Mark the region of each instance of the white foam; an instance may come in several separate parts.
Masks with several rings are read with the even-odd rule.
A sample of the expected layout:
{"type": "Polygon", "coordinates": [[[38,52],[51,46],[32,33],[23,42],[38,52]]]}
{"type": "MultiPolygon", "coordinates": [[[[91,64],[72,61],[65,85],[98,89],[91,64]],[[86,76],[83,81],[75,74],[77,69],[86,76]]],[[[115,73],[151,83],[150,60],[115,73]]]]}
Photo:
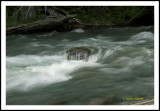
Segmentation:
{"type": "Polygon", "coordinates": [[[153,41],[154,39],[154,34],[150,32],[144,31],[145,32],[141,32],[136,34],[132,36],[131,36],[129,40],[120,42],[115,42],[121,44],[129,45],[142,44],[148,41],[153,41]]]}
{"type": "Polygon", "coordinates": [[[83,67],[89,67],[98,66],[99,64],[97,63],[81,61],[71,61],[65,60],[63,57],[65,56],[35,56],[31,55],[25,56],[27,55],[20,55],[22,56],[8,57],[7,58],[7,90],[13,89],[25,91],[33,88],[38,86],[42,86],[59,82],[66,81],[72,78],[71,73],[76,70],[83,67]]]}
{"type": "Polygon", "coordinates": [[[53,83],[62,82],[60,81],[65,81],[71,78],[72,77],[68,74],[71,72],[72,72],[74,68],[77,64],[74,64],[66,61],[62,62],[64,60],[63,57],[53,56],[41,56],[43,57],[37,56],[30,56],[20,55],[22,56],[8,57],[7,58],[7,90],[14,88],[20,89],[22,90],[26,90],[38,85],[43,85],[53,83]],[[52,62],[53,60],[53,64],[52,62]],[[15,69],[17,70],[14,70],[15,69]]]}
{"type": "Polygon", "coordinates": [[[143,57],[142,56],[138,56],[136,57],[129,62],[128,66],[132,67],[141,65],[146,62],[143,61],[143,57]]]}
{"type": "Polygon", "coordinates": [[[53,31],[53,32],[41,34],[38,35],[38,37],[45,37],[54,35],[56,32],[57,31],[53,31]]]}
{"type": "Polygon", "coordinates": [[[86,32],[82,29],[76,29],[71,32],[81,33],[83,33],[86,32]]]}
{"type": "Polygon", "coordinates": [[[92,62],[97,62],[102,56],[102,48],[101,50],[100,46],[97,54],[94,54],[90,55],[89,60],[87,61],[92,62]]]}
{"type": "Polygon", "coordinates": [[[148,32],[144,31],[146,32],[141,32],[135,35],[130,38],[132,40],[144,40],[149,39],[153,40],[154,38],[154,34],[150,32],[148,32]]]}

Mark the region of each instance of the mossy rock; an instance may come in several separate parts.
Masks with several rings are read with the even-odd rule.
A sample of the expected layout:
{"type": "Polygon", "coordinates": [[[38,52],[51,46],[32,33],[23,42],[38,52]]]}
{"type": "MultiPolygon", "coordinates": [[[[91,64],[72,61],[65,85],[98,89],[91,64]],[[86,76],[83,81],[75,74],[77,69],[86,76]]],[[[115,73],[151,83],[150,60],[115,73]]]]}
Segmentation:
{"type": "Polygon", "coordinates": [[[66,52],[67,60],[83,60],[88,61],[89,57],[91,52],[90,49],[83,47],[75,47],[68,49],[66,52]]]}

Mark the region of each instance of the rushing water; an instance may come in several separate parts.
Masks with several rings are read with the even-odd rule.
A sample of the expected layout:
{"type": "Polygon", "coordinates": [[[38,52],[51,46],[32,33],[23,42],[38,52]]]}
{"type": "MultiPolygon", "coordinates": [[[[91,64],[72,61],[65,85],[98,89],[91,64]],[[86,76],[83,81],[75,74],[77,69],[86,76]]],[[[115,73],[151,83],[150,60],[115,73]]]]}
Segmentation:
{"type": "Polygon", "coordinates": [[[6,101],[8,105],[52,105],[56,104],[73,105],[101,104],[101,102],[107,104],[125,104],[132,101],[123,100],[124,97],[141,97],[145,99],[154,98],[154,35],[153,26],[142,27],[136,27],[132,28],[128,27],[122,28],[96,29],[88,30],[77,29],[69,32],[60,33],[55,31],[46,33],[32,34],[23,34],[7,36],[6,43],[6,73],[6,101]],[[88,61],[83,61],[67,60],[66,58],[65,51],[70,48],[84,46],[91,50],[91,55],[88,61]]]}

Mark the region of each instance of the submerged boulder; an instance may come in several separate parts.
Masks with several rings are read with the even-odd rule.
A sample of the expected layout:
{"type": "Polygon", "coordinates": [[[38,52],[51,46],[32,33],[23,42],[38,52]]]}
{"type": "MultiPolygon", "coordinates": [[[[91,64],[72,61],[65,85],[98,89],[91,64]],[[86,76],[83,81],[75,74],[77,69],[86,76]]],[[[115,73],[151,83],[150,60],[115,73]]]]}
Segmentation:
{"type": "Polygon", "coordinates": [[[93,100],[92,100],[87,104],[92,105],[114,105],[119,103],[120,101],[121,100],[116,97],[107,97],[109,98],[99,99],[95,100],[97,99],[93,100]]]}
{"type": "Polygon", "coordinates": [[[66,52],[67,60],[83,60],[88,61],[89,57],[91,52],[90,49],[83,47],[75,47],[68,49],[66,52]]]}

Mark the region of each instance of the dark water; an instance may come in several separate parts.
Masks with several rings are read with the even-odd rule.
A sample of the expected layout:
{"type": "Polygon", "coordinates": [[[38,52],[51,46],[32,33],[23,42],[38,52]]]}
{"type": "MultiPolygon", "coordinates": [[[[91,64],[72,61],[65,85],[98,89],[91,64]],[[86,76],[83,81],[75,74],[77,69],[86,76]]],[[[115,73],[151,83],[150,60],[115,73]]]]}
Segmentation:
{"type": "Polygon", "coordinates": [[[104,104],[125,104],[132,101],[127,101],[123,100],[123,97],[141,97],[145,99],[154,98],[154,34],[152,25],[147,27],[121,28],[115,28],[91,30],[85,30],[79,29],[69,32],[60,33],[56,32],[22,35],[13,35],[7,36],[6,43],[6,55],[7,53],[6,61],[7,67],[6,82],[7,86],[6,93],[6,101],[8,105],[52,105],[56,104],[73,105],[77,105],[100,104],[104,102],[104,104]],[[91,51],[91,55],[89,58],[88,62],[84,61],[70,61],[66,60],[65,51],[72,47],[78,47],[83,46],[88,47],[91,51]]]}

